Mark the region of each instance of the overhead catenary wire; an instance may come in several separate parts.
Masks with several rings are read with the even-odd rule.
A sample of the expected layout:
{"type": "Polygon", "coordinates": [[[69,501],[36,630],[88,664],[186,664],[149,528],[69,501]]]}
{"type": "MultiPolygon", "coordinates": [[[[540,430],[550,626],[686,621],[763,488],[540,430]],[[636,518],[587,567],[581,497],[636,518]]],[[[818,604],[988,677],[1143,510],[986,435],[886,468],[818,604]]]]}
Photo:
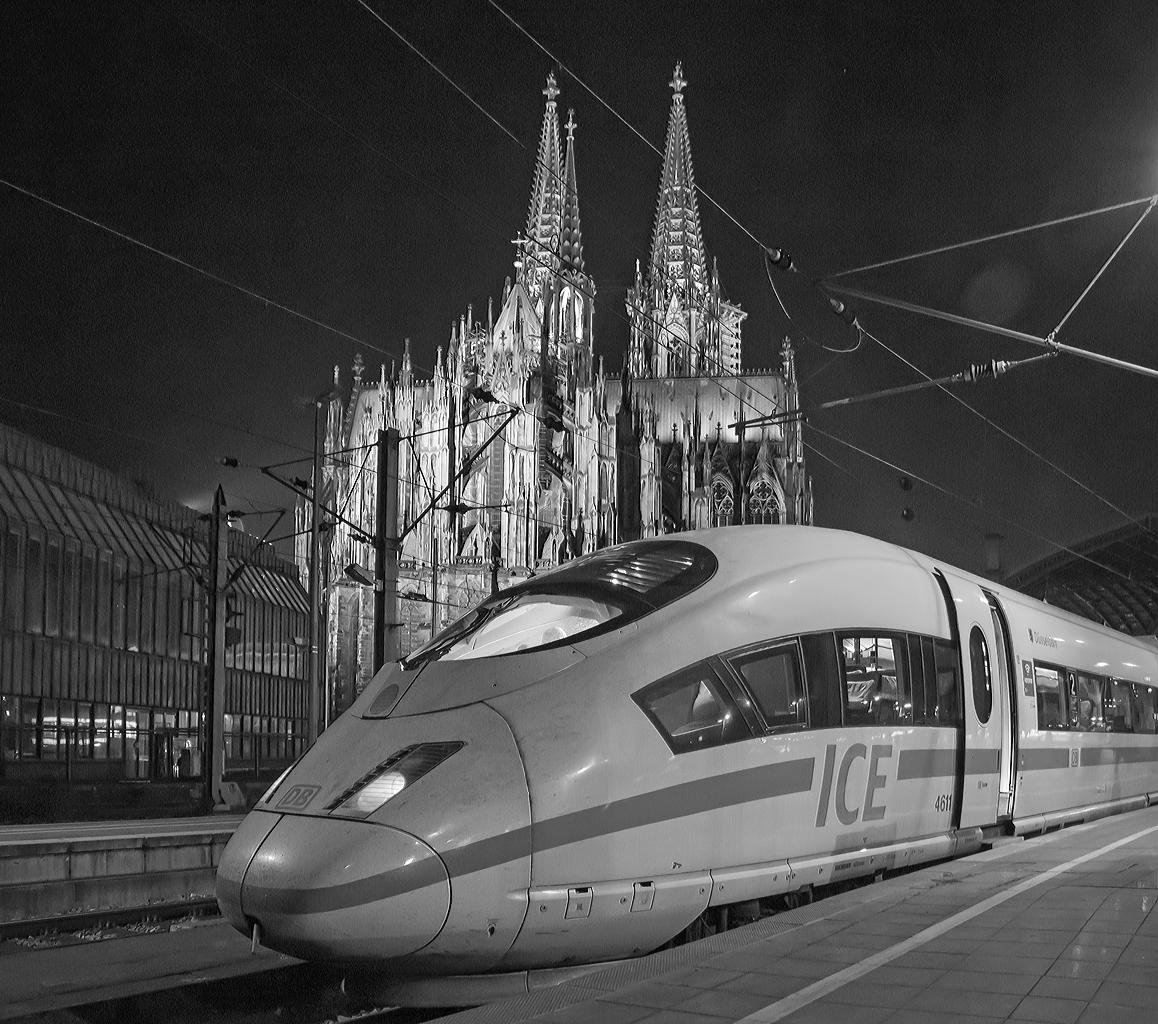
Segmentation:
{"type": "MultiPolygon", "coordinates": [[[[981,412],[958,395],[939,384],[939,389],[983,421],[990,427],[1016,444],[1029,454],[1042,462],[1055,472],[1128,521],[1150,532],[1149,527],[1094,490],[1060,466],[981,412]]],[[[913,363],[891,348],[870,332],[865,333],[876,344],[928,380],[928,375],[913,363]]]]}
{"type": "MultiPolygon", "coordinates": [[[[367,348],[371,348],[372,349],[376,347],[363,342],[357,342],[360,344],[365,344],[367,348]]],[[[357,341],[357,339],[353,339],[352,336],[346,335],[346,336],[351,338],[351,340],[353,340],[357,341]]],[[[381,349],[377,349],[378,351],[382,351],[381,349]]],[[[752,236],[754,241],[755,240],[754,236],[752,236]]],[[[407,45],[411,45],[408,42],[407,45]]]]}
{"type": "Polygon", "coordinates": [[[199,266],[193,263],[50,199],[28,188],[23,187],[4,178],[0,178],[1,184],[91,226],[99,229],[205,277],[217,283],[235,290],[269,306],[274,307],[290,315],[369,349],[394,358],[398,357],[397,353],[369,343],[339,328],[335,327],[257,292],[247,287],[199,266]]]}
{"type": "Polygon", "coordinates": [[[809,423],[806,427],[815,433],[849,449],[898,473],[902,474],[974,509],[994,517],[1028,535],[1059,550],[1090,563],[1098,568],[1134,583],[1138,582],[1114,567],[1102,563],[1058,541],[1052,539],[1026,526],[1017,520],[993,509],[984,506],[942,485],[869,450],[809,423]]]}
{"type": "Polygon", "coordinates": [[[1153,203],[1156,197],[1148,196],[1103,207],[1093,210],[1051,219],[1026,226],[998,232],[975,238],[941,246],[915,253],[843,270],[826,276],[829,281],[926,257],[936,255],[1063,224],[1127,208],[1145,203],[1153,203]]]}

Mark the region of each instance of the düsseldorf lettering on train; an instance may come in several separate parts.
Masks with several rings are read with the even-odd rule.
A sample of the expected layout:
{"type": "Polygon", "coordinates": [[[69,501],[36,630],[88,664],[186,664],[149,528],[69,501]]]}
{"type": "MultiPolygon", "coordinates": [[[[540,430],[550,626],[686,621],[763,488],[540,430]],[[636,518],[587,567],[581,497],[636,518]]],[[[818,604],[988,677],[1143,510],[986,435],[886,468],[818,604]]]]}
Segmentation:
{"type": "Polygon", "coordinates": [[[363,965],[390,975],[492,980],[647,953],[683,931],[709,909],[966,853],[996,834],[1025,834],[1158,800],[1158,648],[1152,640],[1129,638],[919,554],[857,535],[814,528],[756,525],[658,537],[602,550],[488,598],[402,662],[384,667],[356,702],[268,792],[237,830],[221,859],[216,890],[223,913],[235,927],[290,956],[363,965]]]}

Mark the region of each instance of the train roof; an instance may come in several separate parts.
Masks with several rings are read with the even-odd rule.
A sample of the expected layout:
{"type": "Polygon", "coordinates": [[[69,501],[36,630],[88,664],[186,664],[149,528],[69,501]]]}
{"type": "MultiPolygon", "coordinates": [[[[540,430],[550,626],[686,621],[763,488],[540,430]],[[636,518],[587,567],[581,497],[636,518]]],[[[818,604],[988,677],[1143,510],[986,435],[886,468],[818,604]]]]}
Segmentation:
{"type": "Polygon", "coordinates": [[[1041,603],[1043,612],[1071,621],[1096,633],[1139,641],[1152,649],[1158,644],[1154,637],[1134,634],[1124,628],[1116,628],[1114,623],[1078,613],[1068,606],[1052,602],[1041,602],[1041,598],[1005,584],[999,584],[944,561],[871,537],[846,531],[809,526],[773,525],[749,525],[696,531],[680,535],[710,549],[723,564],[742,569],[745,575],[781,571],[795,565],[844,560],[870,560],[879,564],[893,562],[900,568],[917,566],[930,572],[939,567],[994,591],[1005,600],[1020,598],[1022,602],[1041,603]]]}

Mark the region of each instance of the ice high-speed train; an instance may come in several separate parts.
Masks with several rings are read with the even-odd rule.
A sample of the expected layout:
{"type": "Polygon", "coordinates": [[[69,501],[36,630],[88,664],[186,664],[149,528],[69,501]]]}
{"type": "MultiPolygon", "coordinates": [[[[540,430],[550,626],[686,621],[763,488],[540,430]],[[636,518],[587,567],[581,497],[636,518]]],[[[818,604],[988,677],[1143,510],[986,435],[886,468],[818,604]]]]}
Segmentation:
{"type": "Polygon", "coordinates": [[[488,598],[403,662],[388,666],[243,821],[222,856],[216,888],[223,913],[237,928],[275,949],[308,959],[382,964],[389,975],[512,975],[645,954],[686,928],[708,909],[973,851],[993,832],[1030,833],[1158,800],[1158,649],[920,555],[858,535],[815,528],[773,526],[718,529],[626,543],[576,560],[488,598]]]}

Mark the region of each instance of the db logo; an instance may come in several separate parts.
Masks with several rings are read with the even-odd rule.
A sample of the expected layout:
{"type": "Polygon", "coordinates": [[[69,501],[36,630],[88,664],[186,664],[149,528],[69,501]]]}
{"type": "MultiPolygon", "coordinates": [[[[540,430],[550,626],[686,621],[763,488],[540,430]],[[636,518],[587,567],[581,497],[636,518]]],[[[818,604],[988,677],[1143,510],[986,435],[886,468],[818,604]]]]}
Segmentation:
{"type": "Polygon", "coordinates": [[[295,810],[303,810],[320,790],[320,786],[296,784],[289,789],[284,797],[275,806],[280,809],[295,810]]]}
{"type": "MultiPolygon", "coordinates": [[[[821,792],[816,817],[816,827],[823,827],[826,823],[830,805],[834,805],[837,818],[841,825],[848,826],[859,820],[866,822],[884,819],[886,808],[874,804],[874,796],[886,786],[887,778],[880,770],[882,759],[892,758],[893,748],[891,744],[883,745],[873,744],[870,752],[863,743],[854,743],[848,747],[836,771],[836,744],[827,744],[821,792]],[[867,762],[867,778],[862,800],[849,807],[849,775],[854,763],[859,760],[867,762]]],[[[854,800],[860,796],[858,791],[854,800]]]]}

